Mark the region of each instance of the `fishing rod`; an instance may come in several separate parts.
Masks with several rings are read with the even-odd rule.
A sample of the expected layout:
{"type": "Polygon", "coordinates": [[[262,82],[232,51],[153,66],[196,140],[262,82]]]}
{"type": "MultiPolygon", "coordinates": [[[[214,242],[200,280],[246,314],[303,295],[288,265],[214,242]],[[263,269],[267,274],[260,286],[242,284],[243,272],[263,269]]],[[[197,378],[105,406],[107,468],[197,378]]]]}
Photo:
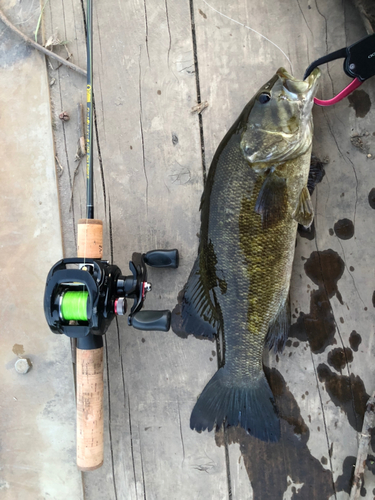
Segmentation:
{"type": "Polygon", "coordinates": [[[93,131],[92,110],[93,110],[92,103],[93,66],[93,54],[92,35],[93,31],[92,22],[92,4],[91,0],[87,0],[87,19],[86,23],[87,37],[87,123],[87,130],[86,134],[87,140],[86,166],[87,172],[86,197],[86,203],[87,219],[94,219],[93,188],[93,144],[92,135],[93,131]]]}
{"type": "Polygon", "coordinates": [[[103,259],[103,221],[94,218],[93,124],[94,106],[93,80],[92,11],[92,0],[87,0],[86,24],[87,48],[87,63],[86,178],[86,219],[79,219],[77,235],[77,257],[61,259],[52,267],[47,277],[44,299],[44,311],[47,322],[52,332],[77,339],[76,354],[77,443],[77,465],[80,470],[87,471],[97,469],[103,464],[104,456],[103,433],[104,422],[103,413],[103,336],[107,331],[112,320],[127,313],[127,299],[132,299],[133,303],[128,315],[128,325],[140,330],[169,331],[171,316],[170,310],[141,310],[147,293],[153,287],[147,280],[147,266],[173,268],[177,268],[179,260],[178,250],[155,250],[145,253],[133,253],[129,266],[132,275],[123,276],[119,267],[103,259]]]}

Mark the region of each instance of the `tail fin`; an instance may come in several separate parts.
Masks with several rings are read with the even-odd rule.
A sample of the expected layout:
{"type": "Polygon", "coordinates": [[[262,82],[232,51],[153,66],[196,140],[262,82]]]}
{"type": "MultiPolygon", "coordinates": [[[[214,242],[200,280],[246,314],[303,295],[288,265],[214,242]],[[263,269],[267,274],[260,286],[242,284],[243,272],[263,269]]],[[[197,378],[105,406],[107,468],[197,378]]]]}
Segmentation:
{"type": "Polygon", "coordinates": [[[247,432],[263,441],[278,441],[280,437],[280,423],[272,392],[263,371],[258,381],[249,379],[248,385],[234,383],[229,371],[224,368],[220,368],[208,383],[199,398],[192,412],[190,420],[190,427],[200,432],[207,429],[211,431],[216,423],[218,429],[224,422],[224,426],[234,426],[241,425],[247,432]]]}

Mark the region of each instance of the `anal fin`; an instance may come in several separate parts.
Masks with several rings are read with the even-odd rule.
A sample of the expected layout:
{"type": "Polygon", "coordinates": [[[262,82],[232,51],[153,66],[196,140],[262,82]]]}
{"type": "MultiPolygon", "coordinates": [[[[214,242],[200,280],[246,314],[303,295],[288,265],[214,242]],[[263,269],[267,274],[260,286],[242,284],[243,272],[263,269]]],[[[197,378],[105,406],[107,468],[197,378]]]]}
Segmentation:
{"type": "Polygon", "coordinates": [[[270,350],[274,350],[275,353],[282,352],[285,346],[289,333],[291,321],[290,316],[290,300],[289,294],[284,304],[280,308],[274,320],[270,323],[269,328],[267,335],[265,339],[265,344],[270,350]]]}
{"type": "Polygon", "coordinates": [[[212,293],[205,282],[201,275],[200,264],[200,256],[198,255],[184,289],[179,293],[178,302],[172,313],[171,326],[173,331],[178,335],[184,337],[190,334],[199,337],[204,337],[209,339],[213,339],[217,332],[218,326],[218,316],[213,304],[211,297],[212,293]]]}

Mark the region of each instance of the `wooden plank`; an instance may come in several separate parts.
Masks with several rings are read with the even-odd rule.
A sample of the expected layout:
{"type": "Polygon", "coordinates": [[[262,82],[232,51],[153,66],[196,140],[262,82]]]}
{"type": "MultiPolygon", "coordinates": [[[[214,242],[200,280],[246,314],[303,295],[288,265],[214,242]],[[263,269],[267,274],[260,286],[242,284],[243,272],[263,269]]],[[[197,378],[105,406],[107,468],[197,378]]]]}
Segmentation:
{"type": "MultiPolygon", "coordinates": [[[[134,2],[131,8],[117,10],[117,36],[113,35],[113,9],[97,5],[98,28],[96,52],[103,55],[97,63],[97,88],[102,89],[102,106],[97,114],[100,131],[100,148],[106,171],[105,183],[108,194],[108,211],[111,215],[114,261],[124,265],[134,250],[145,251],[153,248],[174,247],[181,249],[181,265],[178,271],[150,270],[149,280],[154,284],[154,291],[147,300],[147,308],[156,309],[171,308],[192,264],[197,245],[198,214],[197,209],[202,186],[198,120],[190,111],[195,99],[195,78],[186,70],[193,62],[188,3],[178,5],[134,2]],[[132,32],[132,36],[123,37],[122,33],[132,32]]],[[[131,456],[125,463],[132,464],[137,497],[158,498],[199,498],[208,487],[216,497],[224,498],[227,490],[224,453],[212,442],[188,431],[189,413],[197,394],[191,389],[199,385],[196,379],[209,378],[211,367],[201,370],[212,351],[211,343],[202,347],[194,339],[183,341],[172,334],[138,332],[129,329],[119,320],[118,338],[111,334],[107,337],[110,390],[110,406],[111,422],[119,423],[115,428],[111,425],[115,496],[121,497],[128,489],[123,467],[124,453],[131,456]],[[118,446],[116,436],[126,428],[126,418],[129,418],[129,438],[125,449],[118,446]],[[123,415],[126,404],[130,416],[123,415]],[[118,379],[123,383],[113,385],[112,381],[118,379]],[[122,396],[118,404],[119,391],[122,396]]],[[[87,487],[86,491],[89,496],[95,492],[87,487]]]]}
{"type": "MultiPolygon", "coordinates": [[[[241,456],[229,444],[232,498],[250,498],[249,485],[239,479],[238,464],[244,462],[256,499],[290,497],[293,487],[307,498],[346,498],[351,471],[347,464],[343,473],[343,465],[356,455],[357,435],[365,398],[373,389],[372,337],[373,323],[372,307],[373,279],[368,280],[368,269],[372,268],[373,250],[369,244],[368,225],[372,214],[368,199],[372,183],[371,177],[372,159],[362,153],[372,154],[373,142],[371,125],[372,109],[363,118],[359,118],[346,100],[333,108],[315,110],[315,155],[330,158],[322,184],[318,186],[314,199],[316,210],[316,235],[314,239],[298,238],[291,294],[295,321],[301,312],[300,322],[292,331],[290,344],[282,356],[266,355],[266,363],[276,370],[270,373],[282,419],[282,439],[280,444],[265,446],[240,432],[230,431],[226,439],[219,441],[240,444],[241,456]],[[330,271],[341,259],[344,267],[338,286],[343,299],[342,305],[336,295],[325,296],[324,287],[329,287],[330,271]],[[355,236],[343,241],[334,231],[335,222],[346,218],[354,222],[355,236]],[[332,317],[324,317],[324,304],[315,303],[316,317],[311,309],[314,305],[312,291],[317,289],[317,281],[312,282],[309,276],[318,275],[329,313],[332,307],[332,317]],[[310,257],[313,251],[323,252],[329,250],[327,266],[321,278],[318,261],[310,257]],[[301,320],[304,316],[318,324],[311,329],[317,337],[320,329],[322,347],[316,337],[308,338],[301,320]],[[349,348],[343,367],[338,372],[330,365],[342,352],[342,348],[349,348]],[[361,332],[362,342],[357,352],[351,352],[352,331],[361,332]],[[362,151],[351,144],[351,136],[358,134],[364,145],[362,151]],[[333,336],[329,341],[329,322],[332,323],[333,336]],[[306,261],[313,271],[305,272],[306,261]],[[357,413],[352,409],[357,403],[357,413]]],[[[288,67],[288,62],[276,47],[252,32],[215,12],[206,2],[198,2],[194,10],[197,32],[197,45],[201,99],[210,103],[203,115],[204,137],[207,167],[224,134],[253,94],[281,65],[288,67]]],[[[365,36],[358,14],[350,4],[335,1],[307,4],[284,1],[279,3],[265,4],[259,1],[246,5],[241,2],[228,3],[218,0],[210,3],[215,9],[263,34],[284,50],[292,61],[295,75],[300,77],[309,63],[318,57],[355,41],[365,36]]],[[[326,99],[346,86],[347,78],[343,75],[341,62],[324,67],[320,94],[326,99]]],[[[368,81],[363,88],[373,103],[373,82],[368,81]]],[[[365,487],[369,496],[373,486],[373,478],[366,476],[368,482],[365,487]]],[[[358,107],[366,95],[358,94],[358,107]]],[[[314,254],[322,260],[327,254],[314,254]]]]}
{"type": "MultiPolygon", "coordinates": [[[[6,500],[21,500],[27,498],[83,498],[81,475],[74,466],[75,447],[73,375],[71,370],[69,341],[52,334],[47,326],[43,312],[43,297],[46,277],[50,268],[62,255],[62,246],[54,156],[48,81],[44,57],[26,45],[1,24],[0,51],[0,128],[0,173],[1,179],[0,210],[2,215],[0,252],[2,284],[1,295],[1,337],[0,362],[1,366],[0,481],[0,497],[6,500]],[[28,358],[32,366],[27,374],[16,373],[15,364],[20,358],[28,358]]],[[[39,15],[39,3],[25,0],[22,4],[6,1],[1,6],[10,20],[29,36],[33,36],[39,15]]]]}
{"type": "MultiPolygon", "coordinates": [[[[62,201],[60,204],[64,250],[65,256],[76,256],[76,228],[78,220],[85,216],[85,157],[79,162],[76,158],[79,136],[77,103],[85,105],[86,97],[86,78],[63,66],[59,66],[55,61],[50,60],[48,64],[52,105],[52,117],[54,126],[56,159],[60,197],[62,201]],[[71,119],[67,121],[60,120],[59,115],[65,111],[71,119]]],[[[80,0],[70,0],[66,1],[52,0],[46,4],[43,22],[45,29],[44,42],[51,37],[63,43],[54,46],[52,50],[62,57],[66,58],[70,55],[69,60],[78,66],[86,69],[86,53],[84,21],[82,13],[82,6],[80,0]]]]}
{"type": "MultiPolygon", "coordinates": [[[[96,173],[96,197],[100,203],[95,216],[103,219],[108,230],[104,245],[104,253],[128,274],[127,264],[133,251],[145,251],[160,247],[178,248],[182,251],[180,269],[175,271],[149,270],[149,280],[154,284],[154,291],[147,299],[147,307],[151,309],[172,308],[189,272],[197,250],[199,223],[198,205],[202,187],[199,124],[197,116],[190,113],[196,102],[196,87],[188,1],[181,5],[134,2],[127,6],[113,3],[94,4],[94,87],[99,135],[98,141],[103,177],[100,171],[96,173]]],[[[228,494],[224,450],[218,448],[210,436],[201,436],[189,430],[189,417],[199,388],[215,371],[214,344],[193,339],[182,340],[171,333],[138,332],[127,327],[125,318],[120,318],[111,328],[106,337],[107,367],[105,371],[107,392],[105,396],[106,413],[105,460],[103,468],[84,475],[86,498],[123,498],[199,498],[209,489],[216,498],[226,498],[228,494]]],[[[73,11],[69,14],[69,8],[56,0],[51,5],[52,27],[60,20],[67,30],[73,11]]],[[[60,90],[53,100],[72,101],[69,87],[76,81],[69,76],[59,79],[60,90]]],[[[70,159],[75,138],[67,139],[62,134],[68,126],[65,122],[57,132],[62,150],[66,150],[70,159]]],[[[85,193],[76,181],[74,193],[81,189],[74,202],[75,214],[80,213],[85,193]]],[[[70,196],[71,182],[62,194],[62,206],[70,196]]],[[[68,218],[67,230],[73,227],[72,215],[65,210],[63,218],[68,218]]],[[[70,236],[66,248],[73,248],[70,236]]]]}

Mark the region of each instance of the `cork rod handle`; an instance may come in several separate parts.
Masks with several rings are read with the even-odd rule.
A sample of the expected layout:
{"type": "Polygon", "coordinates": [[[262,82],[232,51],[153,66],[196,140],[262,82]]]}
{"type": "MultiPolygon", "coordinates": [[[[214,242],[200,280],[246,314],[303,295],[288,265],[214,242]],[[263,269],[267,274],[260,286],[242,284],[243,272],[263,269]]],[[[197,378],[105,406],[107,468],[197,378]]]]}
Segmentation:
{"type": "MultiPolygon", "coordinates": [[[[76,356],[77,408],[77,465],[80,470],[85,471],[95,470],[103,464],[104,454],[103,431],[104,424],[103,415],[103,347],[87,349],[77,348],[76,356]]],[[[93,219],[81,219],[78,224],[78,240],[77,251],[78,257],[101,259],[103,250],[103,228],[102,221],[93,219]]]]}

